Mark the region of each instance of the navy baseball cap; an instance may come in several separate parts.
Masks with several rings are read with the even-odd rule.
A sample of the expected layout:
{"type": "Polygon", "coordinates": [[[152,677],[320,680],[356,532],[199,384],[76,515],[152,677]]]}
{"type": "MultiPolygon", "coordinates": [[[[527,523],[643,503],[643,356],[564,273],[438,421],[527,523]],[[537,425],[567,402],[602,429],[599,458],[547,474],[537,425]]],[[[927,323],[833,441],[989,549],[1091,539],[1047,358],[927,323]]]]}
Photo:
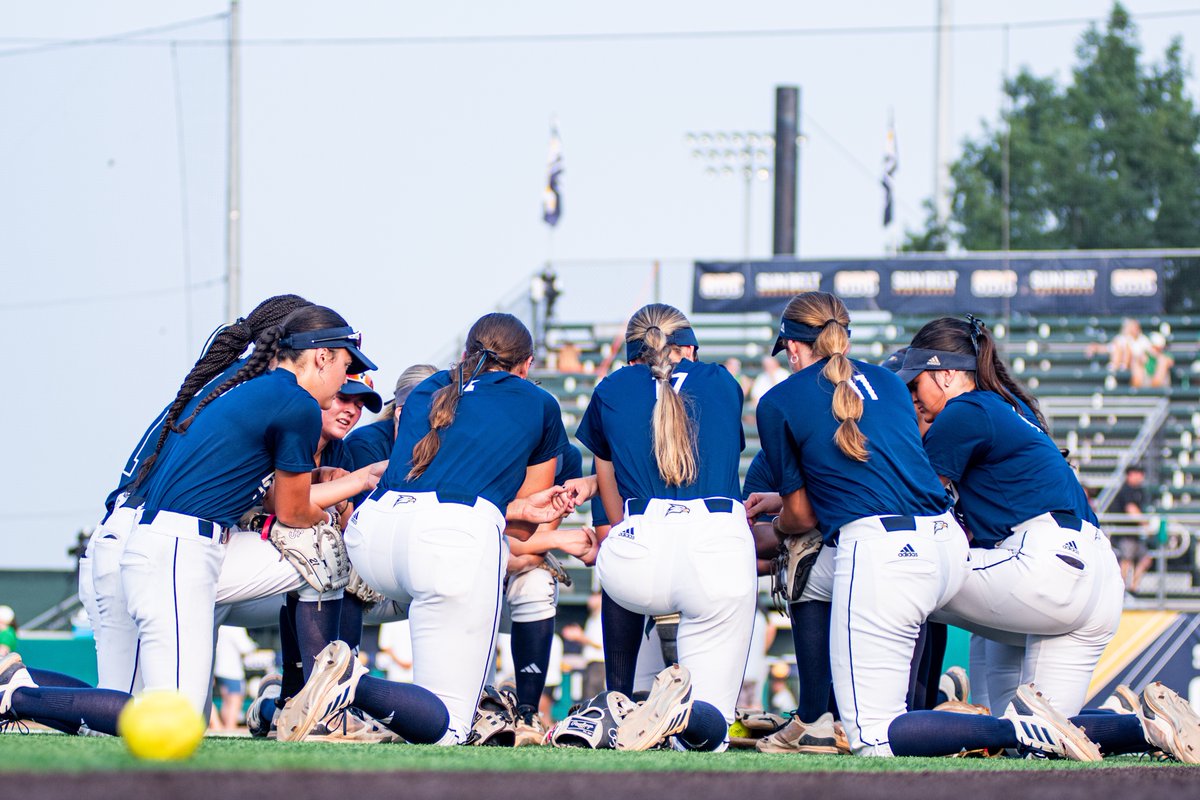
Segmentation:
{"type": "MultiPolygon", "coordinates": [[[[699,348],[699,343],[694,331],[691,327],[684,327],[676,330],[666,337],[667,344],[674,346],[691,346],[699,348]]],[[[630,362],[638,358],[644,348],[644,340],[636,340],[626,342],[626,361],[630,362]]]]}
{"type": "Polygon", "coordinates": [[[324,348],[337,349],[346,349],[352,357],[352,361],[347,370],[350,375],[378,369],[374,363],[361,352],[362,334],[349,327],[339,327],[294,333],[280,340],[279,347],[296,350],[324,348]]]}
{"type": "Polygon", "coordinates": [[[907,384],[916,378],[921,372],[931,370],[952,370],[977,371],[977,356],[962,353],[909,347],[905,354],[903,363],[896,373],[901,380],[907,384]]]}
{"type": "Polygon", "coordinates": [[[903,365],[905,357],[908,351],[909,347],[903,347],[888,356],[880,365],[885,368],[894,373],[899,372],[903,365]]]}
{"type": "Polygon", "coordinates": [[[346,382],[339,390],[338,394],[362,399],[365,407],[373,413],[379,413],[383,405],[382,397],[374,391],[372,378],[365,374],[348,374],[346,382]]]}

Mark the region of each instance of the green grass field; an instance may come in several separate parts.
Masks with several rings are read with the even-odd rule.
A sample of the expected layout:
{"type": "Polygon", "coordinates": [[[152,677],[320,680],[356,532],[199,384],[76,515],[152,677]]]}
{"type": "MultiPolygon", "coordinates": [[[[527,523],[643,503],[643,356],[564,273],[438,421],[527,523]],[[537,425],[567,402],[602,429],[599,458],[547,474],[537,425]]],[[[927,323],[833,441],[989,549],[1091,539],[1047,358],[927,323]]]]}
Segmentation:
{"type": "Polygon", "coordinates": [[[300,743],[285,743],[237,738],[208,737],[194,757],[182,763],[166,764],[136,761],[125,749],[121,740],[48,734],[0,734],[0,772],[73,773],[134,770],[275,771],[592,772],[605,773],[646,771],[729,772],[908,772],[1053,771],[1139,766],[1149,769],[1195,769],[1132,757],[1114,757],[1099,764],[1013,759],[943,759],[921,758],[875,759],[829,756],[767,755],[745,750],[714,754],[655,751],[643,753],[546,748],[443,748],[407,745],[300,743]]]}

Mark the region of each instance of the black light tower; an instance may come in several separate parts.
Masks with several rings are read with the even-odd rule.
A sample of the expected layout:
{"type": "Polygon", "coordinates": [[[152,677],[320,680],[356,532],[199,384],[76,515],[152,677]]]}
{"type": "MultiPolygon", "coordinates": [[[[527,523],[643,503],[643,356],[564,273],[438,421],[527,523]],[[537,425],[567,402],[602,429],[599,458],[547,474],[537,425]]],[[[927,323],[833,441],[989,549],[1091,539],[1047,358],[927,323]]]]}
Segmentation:
{"type": "Polygon", "coordinates": [[[799,139],[800,93],[799,87],[779,86],[776,90],[776,117],[775,140],[773,254],[777,256],[788,256],[797,254],[798,184],[799,139]]]}

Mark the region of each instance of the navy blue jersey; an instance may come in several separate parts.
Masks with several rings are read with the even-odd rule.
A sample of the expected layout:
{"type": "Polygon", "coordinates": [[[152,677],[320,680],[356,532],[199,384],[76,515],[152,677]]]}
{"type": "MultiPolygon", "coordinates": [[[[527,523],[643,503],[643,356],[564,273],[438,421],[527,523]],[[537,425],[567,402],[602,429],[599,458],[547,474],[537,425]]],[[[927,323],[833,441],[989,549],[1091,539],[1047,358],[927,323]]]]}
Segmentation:
{"type": "Polygon", "coordinates": [[[144,486],[147,515],[160,509],[203,518],[227,527],[235,523],[246,510],[259,503],[277,470],[294,473],[311,472],[322,426],[321,410],[315,399],[297,383],[295,375],[286,369],[278,369],[240,384],[213,401],[195,419],[185,434],[170,436],[144,486]]]}
{"type": "Polygon", "coordinates": [[[513,373],[498,371],[484,373],[470,383],[459,401],[453,425],[440,431],[439,451],[422,475],[411,482],[405,478],[411,468],[413,447],[430,431],[429,415],[434,393],[457,379],[447,371],[439,371],[422,382],[407,399],[388,468],[379,485],[390,490],[418,492],[435,491],[459,495],[485,498],[504,511],[524,482],[527,467],[553,460],[568,445],[557,400],[543,389],[513,373]]]}
{"type": "MultiPolygon", "coordinates": [[[[141,437],[127,461],[119,479],[117,486],[106,498],[105,504],[109,513],[113,510],[117,497],[128,489],[136,479],[142,460],[149,457],[153,452],[161,432],[170,404],[167,405],[141,437]]],[[[234,375],[245,364],[246,358],[236,361],[208,382],[185,406],[178,420],[182,420],[190,416],[199,402],[215,388],[234,375]]]]}
{"type": "MultiPolygon", "coordinates": [[[[365,426],[360,425],[352,430],[343,441],[344,447],[344,457],[347,463],[346,469],[355,470],[390,458],[394,442],[395,421],[390,418],[377,421],[365,426]]],[[[370,492],[366,491],[350,499],[356,509],[363,503],[370,492]]]]}
{"type": "Polygon", "coordinates": [[[319,458],[319,466],[326,467],[340,468],[348,471],[352,471],[357,468],[352,461],[350,452],[345,440],[335,438],[329,440],[321,451],[319,458]]]}
{"type": "Polygon", "coordinates": [[[841,526],[860,518],[885,515],[931,516],[946,512],[951,504],[923,449],[909,390],[894,374],[885,368],[859,361],[850,361],[857,371],[851,384],[863,398],[864,411],[857,425],[867,438],[868,460],[862,463],[844,455],[833,440],[839,424],[831,409],[835,386],[821,374],[827,362],[826,358],[793,375],[764,394],[756,410],[759,435],[772,475],[777,476],[779,492],[785,495],[804,487],[827,542],[832,544],[841,526]]]}
{"type": "Polygon", "coordinates": [[[752,460],[743,482],[742,501],[747,500],[752,493],[769,493],[777,491],[777,482],[773,477],[765,455],[761,449],[752,460]]]}
{"type": "Polygon", "coordinates": [[[709,497],[740,498],[738,467],[745,442],[741,423],[742,389],[722,365],[684,360],[675,366],[672,384],[682,398],[689,417],[693,420],[697,441],[697,480],[686,486],[668,487],[660,475],[654,455],[651,421],[659,385],[645,365],[629,365],[606,377],[595,389],[575,436],[599,458],[613,463],[621,498],[695,499],[709,497]]]}
{"type": "Polygon", "coordinates": [[[554,481],[556,485],[561,485],[570,480],[582,478],[582,457],[578,448],[568,443],[566,447],[557,458],[557,463],[554,481]]]}
{"type": "Polygon", "coordinates": [[[1033,421],[1032,413],[1020,413],[995,392],[975,390],[949,400],[926,433],[924,445],[936,473],[954,482],[960,497],[959,507],[977,546],[990,547],[1011,535],[1013,526],[1049,511],[1065,512],[1095,524],[1096,520],[1077,477],[1049,435],[1033,421]]]}

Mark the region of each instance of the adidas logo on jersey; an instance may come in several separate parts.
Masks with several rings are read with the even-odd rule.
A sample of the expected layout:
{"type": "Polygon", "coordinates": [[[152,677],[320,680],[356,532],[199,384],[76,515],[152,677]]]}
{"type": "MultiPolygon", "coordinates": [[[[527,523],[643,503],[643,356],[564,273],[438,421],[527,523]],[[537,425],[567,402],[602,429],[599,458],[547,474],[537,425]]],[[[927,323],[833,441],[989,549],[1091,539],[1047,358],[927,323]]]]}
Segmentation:
{"type": "Polygon", "coordinates": [[[619,530],[616,534],[618,538],[624,538],[632,540],[635,538],[634,529],[633,527],[630,527],[619,530]]]}
{"type": "Polygon", "coordinates": [[[666,512],[667,515],[676,514],[690,514],[690,509],[688,506],[679,504],[671,503],[666,512]]]}
{"type": "Polygon", "coordinates": [[[1063,549],[1073,552],[1078,553],[1079,551],[1077,546],[1074,541],[1070,541],[1064,545],[1063,549]]]}
{"type": "Polygon", "coordinates": [[[536,664],[531,663],[520,670],[521,673],[530,674],[541,674],[541,670],[539,668],[536,664]]]}
{"type": "Polygon", "coordinates": [[[926,363],[926,366],[940,366],[941,364],[940,360],[937,355],[934,355],[929,358],[926,363]]]}
{"type": "Polygon", "coordinates": [[[911,544],[906,544],[898,553],[898,557],[904,558],[907,557],[918,557],[917,551],[913,548],[911,544]]]}

